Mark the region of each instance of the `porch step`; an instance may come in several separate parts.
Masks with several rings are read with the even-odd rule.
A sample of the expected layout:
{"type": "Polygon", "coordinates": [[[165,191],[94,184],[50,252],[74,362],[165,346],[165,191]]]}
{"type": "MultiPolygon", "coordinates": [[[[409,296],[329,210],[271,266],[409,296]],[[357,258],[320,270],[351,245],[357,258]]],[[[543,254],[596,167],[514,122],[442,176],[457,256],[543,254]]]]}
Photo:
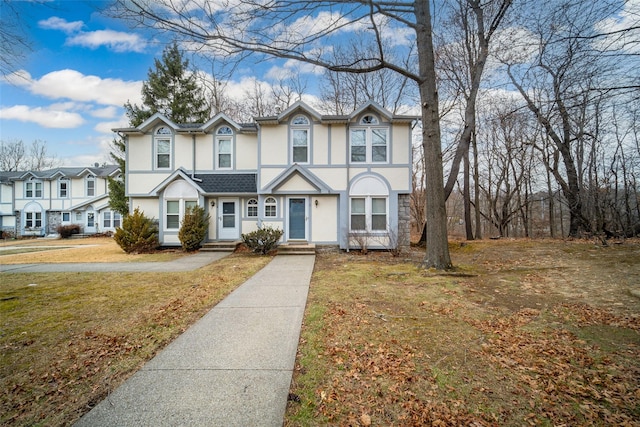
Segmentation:
{"type": "Polygon", "coordinates": [[[297,243],[293,243],[289,242],[278,245],[277,250],[279,255],[316,255],[316,245],[312,243],[305,242],[297,243]]]}
{"type": "Polygon", "coordinates": [[[238,244],[242,242],[238,241],[220,241],[218,242],[208,242],[203,244],[200,250],[203,251],[226,252],[232,252],[236,249],[238,244]]]}

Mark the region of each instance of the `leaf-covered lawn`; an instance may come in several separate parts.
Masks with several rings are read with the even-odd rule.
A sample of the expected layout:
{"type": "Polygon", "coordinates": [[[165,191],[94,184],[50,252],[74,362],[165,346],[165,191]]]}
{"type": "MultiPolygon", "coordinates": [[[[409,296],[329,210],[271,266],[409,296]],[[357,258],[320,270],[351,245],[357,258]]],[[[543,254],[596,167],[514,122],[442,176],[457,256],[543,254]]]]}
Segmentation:
{"type": "Polygon", "coordinates": [[[240,284],[268,262],[269,258],[235,254],[194,272],[183,273],[90,273],[0,274],[0,387],[2,394],[0,405],[0,425],[39,425],[54,426],[69,425],[105,397],[156,353],[240,284]]]}
{"type": "Polygon", "coordinates": [[[385,254],[326,254],[318,256],[310,292],[286,421],[287,426],[336,425],[456,426],[461,425],[508,426],[537,425],[640,425],[640,299],[631,294],[640,286],[640,246],[636,241],[605,249],[586,242],[523,241],[497,241],[452,245],[452,256],[459,269],[446,275],[417,268],[422,252],[417,250],[411,259],[400,260],[385,254]]]}

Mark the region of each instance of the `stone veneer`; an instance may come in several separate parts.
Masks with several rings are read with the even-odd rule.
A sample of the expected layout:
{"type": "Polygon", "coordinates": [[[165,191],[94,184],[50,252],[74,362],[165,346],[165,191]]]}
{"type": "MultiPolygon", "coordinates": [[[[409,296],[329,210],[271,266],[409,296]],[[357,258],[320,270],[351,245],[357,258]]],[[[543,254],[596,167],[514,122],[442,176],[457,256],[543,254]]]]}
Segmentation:
{"type": "Polygon", "coordinates": [[[398,245],[400,250],[405,251],[409,250],[410,246],[410,222],[411,218],[410,205],[410,194],[398,194],[398,245]]]}

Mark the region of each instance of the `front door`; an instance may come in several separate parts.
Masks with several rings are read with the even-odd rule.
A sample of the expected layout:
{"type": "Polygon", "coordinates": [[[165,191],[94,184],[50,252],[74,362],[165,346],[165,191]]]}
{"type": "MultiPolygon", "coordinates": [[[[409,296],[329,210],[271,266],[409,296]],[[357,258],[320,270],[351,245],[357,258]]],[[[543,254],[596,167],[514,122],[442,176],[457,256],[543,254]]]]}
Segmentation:
{"type": "Polygon", "coordinates": [[[306,198],[289,198],[289,211],[288,238],[291,240],[306,240],[306,198]]]}
{"type": "Polygon", "coordinates": [[[239,238],[239,224],[238,199],[219,199],[218,208],[218,220],[219,240],[235,240],[239,238]]]}
{"type": "Polygon", "coordinates": [[[84,232],[89,234],[97,232],[96,231],[96,216],[94,211],[87,211],[86,214],[86,224],[84,232]]]}

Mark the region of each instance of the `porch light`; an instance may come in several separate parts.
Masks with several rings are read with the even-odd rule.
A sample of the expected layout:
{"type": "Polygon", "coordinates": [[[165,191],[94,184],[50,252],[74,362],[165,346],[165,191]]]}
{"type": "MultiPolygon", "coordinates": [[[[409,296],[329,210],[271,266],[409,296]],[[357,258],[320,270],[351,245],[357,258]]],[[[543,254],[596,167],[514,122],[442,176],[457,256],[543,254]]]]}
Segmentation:
{"type": "Polygon", "coordinates": [[[319,202],[317,198],[315,201],[315,206],[318,207],[319,202]]]}
{"type": "Polygon", "coordinates": [[[215,207],[215,202],[213,199],[210,203],[211,208],[212,207],[215,207]]]}

